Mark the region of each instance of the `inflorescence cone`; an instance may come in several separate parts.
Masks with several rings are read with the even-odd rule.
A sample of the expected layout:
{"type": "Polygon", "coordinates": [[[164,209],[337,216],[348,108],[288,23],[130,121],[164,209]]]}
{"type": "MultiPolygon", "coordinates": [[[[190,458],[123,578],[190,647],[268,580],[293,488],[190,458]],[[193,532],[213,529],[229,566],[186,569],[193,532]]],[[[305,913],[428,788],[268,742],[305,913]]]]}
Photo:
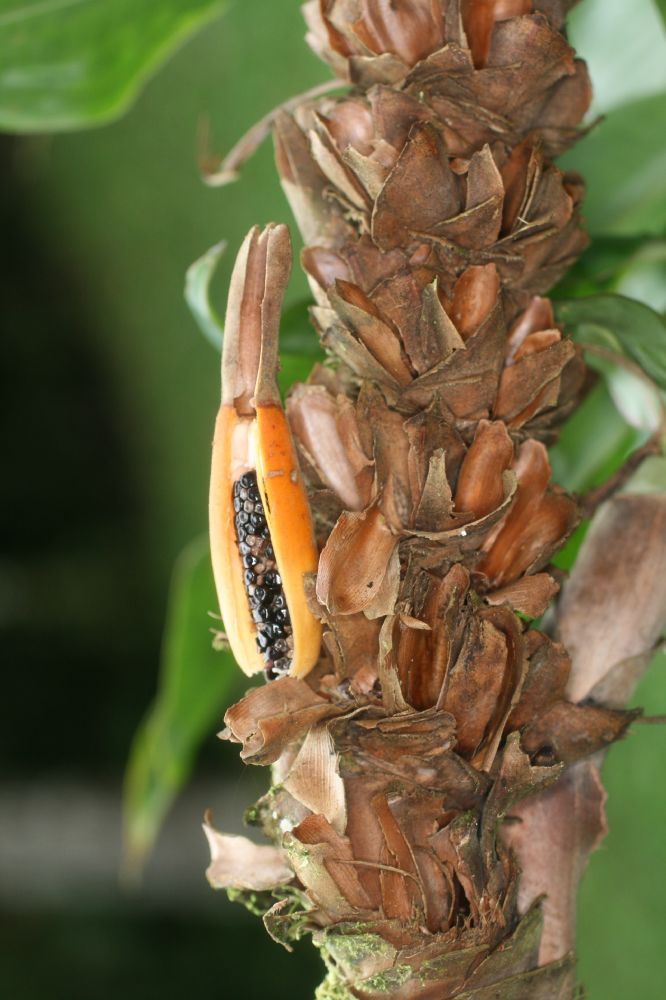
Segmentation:
{"type": "MultiPolygon", "coordinates": [[[[302,605],[322,629],[321,655],[304,681],[289,675],[252,690],[227,712],[224,736],[240,744],[245,762],[273,765],[275,784],[251,814],[274,844],[265,864],[282,873],[268,884],[279,902],[266,901],[265,926],[283,944],[310,930],[330,969],[318,997],[489,1000],[564,1000],[573,996],[574,974],[568,936],[557,935],[546,911],[548,950],[540,955],[543,915],[533,893],[525,904],[516,857],[501,832],[503,820],[561,777],[621,736],[634,716],[616,706],[570,701],[572,663],[565,647],[536,625],[559,589],[560,576],[550,563],[580,519],[576,500],[552,482],[546,448],[584,394],[588,380],[580,352],[556,323],[545,294],[587,244],[579,222],[583,182],[550,162],[576,139],[591,97],[587,73],[560,31],[570,2],[553,0],[313,0],[305,5],[309,43],[351,88],[343,97],[321,99],[276,116],[277,168],[306,245],[301,258],[315,298],[311,316],[328,356],[304,385],[293,387],[285,406],[302,479],[309,496],[317,545],[303,567],[292,544],[302,605]]],[[[602,832],[600,797],[591,793],[586,839],[575,850],[579,867],[602,832]]],[[[253,888],[233,864],[233,881],[220,867],[221,838],[209,873],[214,885],[253,888]]],[[[589,771],[568,789],[599,788],[589,771]]]]}

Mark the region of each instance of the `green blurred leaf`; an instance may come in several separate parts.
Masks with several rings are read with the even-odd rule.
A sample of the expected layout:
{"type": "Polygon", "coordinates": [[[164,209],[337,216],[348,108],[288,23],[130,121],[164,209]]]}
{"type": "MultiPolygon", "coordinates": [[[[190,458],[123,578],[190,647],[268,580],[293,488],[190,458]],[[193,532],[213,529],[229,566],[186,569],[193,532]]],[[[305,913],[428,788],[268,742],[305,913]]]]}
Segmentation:
{"type": "Polygon", "coordinates": [[[590,521],[583,521],[577,528],[567,541],[562,549],[556,552],[552,560],[553,565],[557,567],[564,572],[569,573],[575,564],[579,552],[590,526],[590,521]]]}
{"type": "Polygon", "coordinates": [[[570,300],[560,300],[555,304],[557,318],[577,342],[601,344],[617,352],[623,352],[639,366],[661,389],[666,389],[666,325],[660,315],[642,303],[619,295],[599,295],[570,300]]]}
{"type": "Polygon", "coordinates": [[[177,46],[224,9],[227,0],[0,0],[0,50],[3,56],[0,71],[0,128],[12,132],[51,131],[69,129],[100,123],[117,117],[131,104],[143,84],[177,46]]]}
{"type": "Polygon", "coordinates": [[[309,319],[310,300],[303,300],[292,305],[285,309],[281,323],[280,343],[282,351],[293,356],[312,360],[320,360],[324,358],[324,354],[315,331],[309,319]]]}
{"type": "Polygon", "coordinates": [[[552,298],[576,298],[608,292],[618,292],[617,284],[623,271],[629,266],[633,258],[646,244],[643,236],[629,238],[611,237],[599,237],[595,239],[564,277],[548,295],[552,298]]]}
{"type": "Polygon", "coordinates": [[[607,386],[604,382],[599,382],[592,390],[563,427],[558,441],[549,451],[554,480],[571,492],[582,493],[601,484],[620,467],[631,453],[644,442],[646,434],[626,423],[616,408],[607,386]]]}
{"type": "Polygon", "coordinates": [[[208,250],[203,255],[190,265],[186,273],[184,294],[187,303],[196,322],[204,336],[217,350],[221,350],[223,339],[223,325],[210,301],[210,284],[217,267],[219,261],[227,246],[226,241],[220,241],[208,250]]]}
{"type": "Polygon", "coordinates": [[[129,872],[136,874],[141,868],[154,843],[168,810],[189,776],[202,740],[211,736],[242,677],[230,653],[214,651],[208,614],[217,604],[206,537],[193,542],[183,551],[175,566],[171,585],[163,645],[158,693],[140,726],[132,746],[125,776],[124,809],[125,858],[129,872]]]}
{"type": "Polygon", "coordinates": [[[666,241],[650,241],[635,252],[620,271],[614,284],[614,291],[626,297],[639,300],[661,314],[666,310],[666,241]]]}
{"type": "Polygon", "coordinates": [[[654,455],[647,458],[643,461],[638,469],[624,487],[623,492],[634,493],[666,493],[666,457],[662,455],[654,455]]]}
{"type": "Polygon", "coordinates": [[[553,299],[577,298],[604,293],[618,294],[642,302],[661,314],[666,310],[666,240],[646,240],[643,236],[631,237],[600,237],[595,239],[567,274],[549,294],[553,299]]]}
{"type": "Polygon", "coordinates": [[[666,23],[666,0],[655,0],[656,5],[659,11],[664,22],[666,23]]]}
{"type": "MultiPolygon", "coordinates": [[[[577,5],[568,17],[568,38],[580,56],[586,60],[594,86],[593,114],[604,112],[639,97],[657,93],[666,89],[666,35],[657,5],[651,0],[644,0],[628,5],[626,0],[586,0],[577,5]]],[[[664,0],[657,0],[663,11],[664,0]]]]}
{"type": "MultiPolygon", "coordinates": [[[[631,454],[642,445],[661,422],[663,411],[657,388],[652,388],[636,374],[611,361],[589,354],[588,363],[603,376],[563,427],[559,439],[549,452],[554,480],[572,492],[581,494],[602,484],[620,468],[631,454]]],[[[660,316],[641,303],[615,295],[599,295],[580,299],[557,301],[555,305],[557,319],[580,344],[602,347],[618,357],[626,356],[643,369],[656,384],[666,377],[666,328],[660,316]]],[[[574,563],[588,527],[584,522],[554,559],[556,566],[568,571],[574,563]]],[[[649,464],[644,461],[641,471],[649,464]]]]}
{"type": "Polygon", "coordinates": [[[636,234],[663,235],[666,231],[666,149],[663,138],[666,133],[666,92],[640,99],[611,111],[600,124],[560,161],[563,168],[576,170],[585,178],[587,190],[584,213],[592,235],[630,236],[636,234]]]}

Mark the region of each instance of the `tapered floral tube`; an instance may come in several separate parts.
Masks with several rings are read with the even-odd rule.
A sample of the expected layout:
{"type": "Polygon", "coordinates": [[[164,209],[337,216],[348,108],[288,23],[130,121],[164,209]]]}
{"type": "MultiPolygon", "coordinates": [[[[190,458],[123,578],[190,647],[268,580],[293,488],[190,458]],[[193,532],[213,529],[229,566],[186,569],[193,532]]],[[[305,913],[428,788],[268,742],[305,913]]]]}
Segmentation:
{"type": "Polygon", "coordinates": [[[276,382],[280,309],[291,266],[291,244],[286,226],[268,226],[262,233],[256,228],[249,233],[239,253],[233,273],[228,304],[222,362],[222,399],[215,426],[210,491],[210,532],[213,569],[226,634],[238,664],[248,675],[264,670],[269,680],[287,674],[304,676],[318,659],[321,626],[307,606],[303,578],[316,570],[318,556],[308,504],[295,451],[276,382]]]}

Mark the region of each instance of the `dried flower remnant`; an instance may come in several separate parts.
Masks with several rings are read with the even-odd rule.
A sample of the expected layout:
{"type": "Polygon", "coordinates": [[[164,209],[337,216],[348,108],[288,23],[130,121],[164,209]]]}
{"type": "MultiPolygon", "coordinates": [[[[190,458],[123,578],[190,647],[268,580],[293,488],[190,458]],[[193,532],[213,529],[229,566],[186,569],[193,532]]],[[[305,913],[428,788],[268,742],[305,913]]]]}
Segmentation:
{"type": "Polygon", "coordinates": [[[328,357],[287,399],[287,414],[309,497],[320,552],[307,579],[307,607],[323,628],[321,656],[305,680],[289,676],[250,692],[227,712],[224,736],[241,744],[244,761],[274,766],[275,787],[258,804],[254,818],[292,869],[300,910],[273,908],[264,917],[270,932],[284,943],[308,929],[325,958],[329,973],[321,995],[402,1000],[572,1000],[575,986],[571,894],[587,855],[603,832],[602,804],[593,757],[623,735],[635,714],[601,695],[581,704],[576,635],[574,668],[566,646],[534,626],[558,592],[561,578],[549,563],[579,521],[578,501],[552,482],[546,448],[586,391],[587,375],[581,352],[558,326],[545,294],[587,244],[580,224],[581,180],[550,162],[575,141],[591,98],[587,73],[561,33],[569,0],[313,0],[305,5],[309,43],[351,87],[342,97],[316,99],[275,117],[277,170],[306,244],[301,259],[315,299],[311,317],[328,357]],[[561,893],[546,880],[553,904],[538,902],[539,871],[549,859],[528,842],[546,827],[550,801],[561,825],[581,788],[595,792],[571,838],[574,869],[561,893]],[[524,817],[524,829],[504,832],[506,816],[524,817]],[[553,906],[566,926],[553,930],[553,906]],[[568,946],[554,949],[553,934],[568,946]]]}
{"type": "Polygon", "coordinates": [[[279,312],[291,265],[291,249],[286,226],[250,232],[240,252],[232,280],[222,361],[222,401],[215,428],[210,495],[210,530],[213,567],[226,632],[236,659],[247,674],[264,670],[269,679],[289,673],[301,676],[313,667],[319,652],[320,626],[307,605],[303,576],[316,570],[317,556],[309,510],[296,455],[276,385],[279,312]]]}

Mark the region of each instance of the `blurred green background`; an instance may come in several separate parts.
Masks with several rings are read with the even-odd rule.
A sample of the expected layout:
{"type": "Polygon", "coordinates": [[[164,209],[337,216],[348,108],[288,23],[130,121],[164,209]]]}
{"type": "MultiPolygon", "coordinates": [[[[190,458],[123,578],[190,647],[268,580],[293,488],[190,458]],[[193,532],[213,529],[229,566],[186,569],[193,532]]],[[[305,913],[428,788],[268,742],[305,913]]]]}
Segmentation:
{"type": "MultiPolygon", "coordinates": [[[[213,147],[222,152],[273,105],[327,77],[306,48],[297,0],[242,0],[190,42],[153,78],[126,118],[102,128],[61,135],[0,136],[1,300],[2,491],[0,577],[0,654],[5,676],[0,708],[0,987],[11,1000],[111,998],[177,1000],[199,990],[211,996],[308,1000],[321,976],[319,959],[307,943],[294,959],[267,938],[260,922],[209,889],[203,875],[208,855],[198,821],[210,805],[221,828],[240,831],[242,810],[260,794],[265,775],[242,766],[234,748],[215,739],[215,721],[198,757],[192,781],[168,819],[140,886],[120,882],[121,787],[130,744],[156,688],[170,574],[180,550],[205,531],[209,448],[219,388],[218,355],[197,331],[181,296],[186,267],[222,237],[230,244],[212,289],[220,310],[234,252],[250,225],[289,218],[266,143],[235,186],[214,190],[202,185],[197,169],[197,124],[202,113],[210,117],[213,147]]],[[[666,43],[655,5],[644,0],[632,25],[605,17],[605,0],[587,0],[575,26],[583,55],[590,55],[599,110],[617,109],[604,128],[619,135],[613,160],[595,135],[568,156],[573,165],[596,170],[589,215],[600,240],[570,280],[570,291],[615,287],[664,309],[666,43]],[[646,183],[661,201],[620,202],[608,222],[603,185],[617,193],[657,148],[646,183]],[[646,148],[638,160],[625,145],[627,121],[646,148]],[[625,262],[619,278],[608,256],[625,262]],[[650,241],[647,265],[641,264],[646,236],[650,241]]],[[[580,896],[580,972],[593,1000],[660,999],[666,979],[666,862],[665,729],[639,726],[624,744],[612,750],[605,769],[611,834],[592,862],[580,896]]],[[[634,700],[654,712],[666,712],[664,667],[648,676],[634,700]]],[[[307,293],[297,272],[289,294],[293,303],[307,293]]],[[[242,678],[232,675],[227,700],[243,692],[242,678]]],[[[212,625],[202,612],[201,631],[212,625]]]]}

